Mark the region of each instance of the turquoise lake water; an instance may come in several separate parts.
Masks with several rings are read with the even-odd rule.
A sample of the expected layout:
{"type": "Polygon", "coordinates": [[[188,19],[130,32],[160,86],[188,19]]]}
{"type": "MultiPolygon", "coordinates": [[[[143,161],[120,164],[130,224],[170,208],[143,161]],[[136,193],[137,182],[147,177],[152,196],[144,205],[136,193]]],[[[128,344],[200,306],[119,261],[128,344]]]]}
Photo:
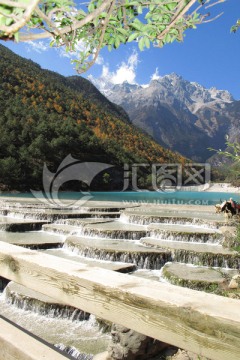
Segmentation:
{"type": "MultiPolygon", "coordinates": [[[[88,201],[111,201],[127,203],[142,203],[165,204],[178,204],[201,205],[213,205],[227,199],[231,197],[238,202],[240,202],[240,193],[233,193],[211,192],[189,192],[181,191],[171,192],[144,191],[142,192],[90,192],[91,199],[88,201]]],[[[64,199],[77,200],[82,198],[82,192],[58,192],[59,199],[64,199]]],[[[6,196],[18,198],[35,198],[31,193],[25,193],[13,194],[1,193],[0,197],[6,196]]]]}

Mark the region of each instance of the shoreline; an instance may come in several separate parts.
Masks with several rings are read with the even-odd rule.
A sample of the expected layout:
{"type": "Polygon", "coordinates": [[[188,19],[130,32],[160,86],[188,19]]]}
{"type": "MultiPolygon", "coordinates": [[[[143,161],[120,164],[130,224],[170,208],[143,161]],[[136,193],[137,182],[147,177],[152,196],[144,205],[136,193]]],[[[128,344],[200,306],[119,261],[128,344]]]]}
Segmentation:
{"type": "MultiPolygon", "coordinates": [[[[183,186],[176,190],[178,192],[212,192],[221,193],[219,192],[228,193],[239,193],[240,195],[240,187],[236,187],[231,185],[231,183],[215,183],[211,182],[210,184],[206,184],[193,186],[183,186]]],[[[10,191],[0,191],[0,196],[4,197],[5,196],[9,196],[9,194],[12,198],[15,194],[17,196],[19,195],[30,194],[30,192],[22,192],[17,190],[14,190],[10,191]]],[[[131,192],[137,192],[133,190],[125,191],[117,190],[119,191],[93,191],[93,193],[106,193],[104,194],[115,192],[124,192],[128,193],[131,192]]],[[[67,192],[70,193],[74,193],[77,191],[63,191],[59,193],[63,193],[67,192]]],[[[146,190],[146,192],[155,192],[151,190],[150,190],[146,190]]],[[[172,188],[170,187],[166,187],[166,189],[170,189],[172,188]]]]}
{"type": "Polygon", "coordinates": [[[229,183],[211,183],[209,188],[204,191],[207,192],[214,192],[231,193],[236,193],[240,194],[240,187],[235,187],[233,186],[229,183]]]}
{"type": "MultiPolygon", "coordinates": [[[[155,196],[154,191],[138,192],[130,191],[120,192],[98,192],[92,193],[91,198],[83,202],[80,199],[80,204],[77,204],[79,200],[75,192],[67,192],[64,197],[59,197],[61,203],[60,207],[78,206],[83,207],[102,207],[107,204],[107,206],[116,206],[117,204],[123,206],[138,206],[141,204],[156,205],[186,205],[190,206],[201,205],[201,207],[205,205],[210,206],[221,202],[221,197],[225,200],[232,198],[236,201],[240,203],[240,187],[235,187],[228,183],[212,183],[204,185],[190,186],[173,191],[169,188],[162,192],[162,197],[160,193],[155,196]]],[[[20,204],[29,203],[43,204],[43,207],[59,207],[58,203],[52,202],[50,193],[49,198],[36,198],[29,193],[11,192],[13,193],[0,192],[0,203],[5,202],[11,203],[15,202],[20,204]]]]}

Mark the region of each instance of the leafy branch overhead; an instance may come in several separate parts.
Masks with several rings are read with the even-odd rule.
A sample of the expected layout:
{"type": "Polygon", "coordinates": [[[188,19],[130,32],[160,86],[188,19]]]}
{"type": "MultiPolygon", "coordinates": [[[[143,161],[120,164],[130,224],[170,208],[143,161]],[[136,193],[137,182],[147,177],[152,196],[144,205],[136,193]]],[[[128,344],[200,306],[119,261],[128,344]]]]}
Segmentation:
{"type": "Polygon", "coordinates": [[[214,151],[216,151],[218,154],[229,158],[235,162],[240,162],[240,143],[236,141],[237,142],[231,142],[227,140],[226,143],[226,149],[227,150],[223,151],[220,149],[218,150],[210,148],[209,150],[214,151]]]}
{"type": "Polygon", "coordinates": [[[201,0],[105,0],[78,1],[76,5],[72,0],[42,0],[0,0],[0,39],[6,40],[25,41],[51,38],[51,46],[66,46],[66,51],[74,51],[79,50],[79,59],[74,61],[79,72],[83,72],[90,68],[97,58],[101,49],[106,46],[110,50],[128,42],[137,41],[140,50],[154,46],[161,47],[176,40],[182,42],[185,29],[196,28],[196,25],[208,20],[210,13],[200,14],[201,7],[205,9],[225,0],[201,0]]]}

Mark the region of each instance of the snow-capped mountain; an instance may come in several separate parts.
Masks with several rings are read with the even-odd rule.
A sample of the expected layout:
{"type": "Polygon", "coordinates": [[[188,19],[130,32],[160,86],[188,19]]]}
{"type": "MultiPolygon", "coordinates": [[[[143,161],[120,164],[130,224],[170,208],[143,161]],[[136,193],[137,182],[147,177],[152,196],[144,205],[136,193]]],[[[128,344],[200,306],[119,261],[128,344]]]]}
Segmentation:
{"type": "Polygon", "coordinates": [[[232,127],[232,123],[236,121],[232,104],[236,102],[230,93],[227,91],[214,88],[207,89],[198,83],[186,81],[180,76],[174,73],[151,81],[148,85],[141,86],[136,84],[130,84],[126,82],[115,85],[105,79],[90,79],[109,100],[123,107],[128,114],[133,123],[147,132],[159,143],[183,154],[184,155],[197,161],[204,161],[212,155],[207,148],[211,147],[216,148],[223,147],[225,142],[225,137],[232,127]]]}

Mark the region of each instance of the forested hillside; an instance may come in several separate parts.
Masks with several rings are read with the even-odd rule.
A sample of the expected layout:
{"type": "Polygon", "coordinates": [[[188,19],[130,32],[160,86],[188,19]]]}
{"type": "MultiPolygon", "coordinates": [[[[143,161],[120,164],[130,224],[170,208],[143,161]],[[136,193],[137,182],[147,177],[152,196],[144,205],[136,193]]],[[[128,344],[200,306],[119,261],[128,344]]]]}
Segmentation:
{"type": "MultiPolygon", "coordinates": [[[[0,45],[0,132],[1,136],[0,149],[0,183],[1,189],[13,189],[29,191],[30,188],[35,189],[42,187],[42,173],[44,161],[52,172],[56,171],[62,160],[69,154],[81,161],[96,161],[109,163],[117,166],[119,170],[124,163],[148,162],[175,163],[184,161],[183,157],[163,148],[146,135],[129,123],[128,118],[124,110],[108,101],[89,81],[80,77],[71,77],[67,78],[53,72],[43,70],[36,64],[31,61],[21,58],[6,48],[0,45]]],[[[104,186],[108,189],[107,183],[110,177],[105,176],[103,184],[100,178],[94,188],[99,190],[104,186]]],[[[118,181],[112,182],[111,187],[120,186],[118,181]]]]}

